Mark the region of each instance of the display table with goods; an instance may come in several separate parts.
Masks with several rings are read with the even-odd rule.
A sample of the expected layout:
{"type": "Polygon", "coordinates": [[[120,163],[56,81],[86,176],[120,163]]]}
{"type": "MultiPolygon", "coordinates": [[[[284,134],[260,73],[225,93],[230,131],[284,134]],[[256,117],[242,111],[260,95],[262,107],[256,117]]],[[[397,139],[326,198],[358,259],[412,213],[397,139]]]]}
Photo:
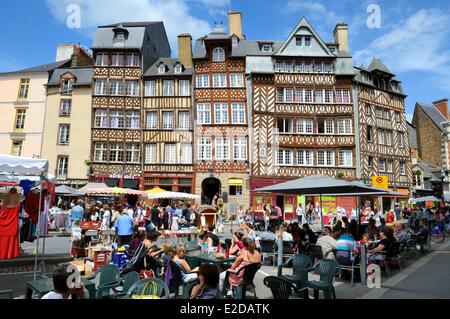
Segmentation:
{"type": "MultiPolygon", "coordinates": [[[[48,293],[54,290],[53,280],[51,277],[46,279],[42,279],[30,281],[27,283],[26,296],[26,300],[31,300],[33,296],[33,293],[36,294],[39,299],[48,293]]],[[[95,299],[96,291],[95,284],[84,277],[81,277],[81,282],[88,293],[90,299],[95,299]]]]}

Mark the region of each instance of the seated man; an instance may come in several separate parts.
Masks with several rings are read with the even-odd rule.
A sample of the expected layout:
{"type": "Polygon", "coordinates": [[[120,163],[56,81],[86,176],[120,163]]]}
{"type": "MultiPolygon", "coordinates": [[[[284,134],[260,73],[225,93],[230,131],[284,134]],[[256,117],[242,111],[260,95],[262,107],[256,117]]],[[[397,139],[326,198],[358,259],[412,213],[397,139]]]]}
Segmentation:
{"type": "Polygon", "coordinates": [[[74,287],[76,284],[72,284],[70,288],[68,285],[68,280],[70,275],[68,271],[68,265],[62,265],[53,272],[53,279],[54,291],[52,291],[43,296],[41,299],[68,299],[72,294],[73,298],[84,299],[84,288],[81,282],[79,288],[74,287]]]}
{"type": "Polygon", "coordinates": [[[354,255],[356,255],[357,251],[356,241],[354,240],[350,234],[348,229],[345,229],[341,236],[340,236],[336,242],[337,255],[338,257],[340,253],[343,254],[339,251],[342,251],[351,252],[350,257],[353,261],[354,255]]]}
{"type": "Polygon", "coordinates": [[[420,219],[419,222],[418,228],[419,228],[418,232],[413,234],[416,235],[419,239],[422,253],[424,251],[424,247],[427,243],[428,239],[430,233],[427,220],[425,219],[420,219]]]}
{"type": "Polygon", "coordinates": [[[371,241],[376,239],[374,238],[379,236],[379,231],[377,227],[376,228],[376,223],[375,219],[371,219],[370,218],[369,223],[366,229],[366,233],[371,241]]]}
{"type": "Polygon", "coordinates": [[[323,255],[325,259],[328,259],[333,257],[332,253],[333,249],[336,249],[336,240],[331,236],[332,234],[332,230],[330,226],[325,226],[324,229],[323,235],[318,239],[316,244],[320,246],[321,246],[323,255]]]}
{"type": "Polygon", "coordinates": [[[397,232],[396,239],[398,243],[403,244],[408,240],[408,233],[406,232],[404,224],[401,223],[396,225],[397,232]]]}

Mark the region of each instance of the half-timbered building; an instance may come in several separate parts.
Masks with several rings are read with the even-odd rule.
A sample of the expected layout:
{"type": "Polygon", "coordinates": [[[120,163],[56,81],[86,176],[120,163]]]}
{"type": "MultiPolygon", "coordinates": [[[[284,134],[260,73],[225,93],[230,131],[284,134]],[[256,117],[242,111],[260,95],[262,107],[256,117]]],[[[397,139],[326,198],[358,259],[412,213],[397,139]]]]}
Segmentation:
{"type": "MultiPolygon", "coordinates": [[[[353,68],[352,59],[348,52],[348,33],[346,24],[339,24],[334,31],[335,43],[325,43],[304,17],[285,41],[247,41],[247,73],[251,80],[252,110],[252,137],[251,150],[252,158],[251,201],[256,211],[262,211],[264,204],[277,205],[287,214],[293,213],[298,200],[315,203],[315,198],[300,199],[291,195],[257,193],[256,189],[291,179],[319,174],[350,179],[356,179],[355,132],[353,116],[352,89],[353,68]]],[[[338,206],[346,206],[350,209],[353,204],[337,203],[338,206]]]]}
{"type": "Polygon", "coordinates": [[[96,63],[93,72],[94,85],[92,101],[92,119],[91,180],[105,182],[110,186],[120,186],[136,189],[140,187],[142,168],[143,122],[142,75],[159,57],[170,57],[171,53],[164,26],[162,22],[137,23],[123,23],[98,27],[92,49],[96,63]]]}
{"type": "MultiPolygon", "coordinates": [[[[401,84],[379,58],[374,58],[368,69],[361,67],[355,67],[354,87],[356,96],[355,109],[355,120],[357,127],[358,161],[358,178],[371,180],[375,176],[387,176],[390,189],[402,194],[405,202],[409,198],[412,181],[411,157],[409,143],[407,122],[405,112],[405,96],[401,84]]],[[[385,198],[383,207],[388,210],[393,204],[392,200],[385,198]]]]}
{"type": "Polygon", "coordinates": [[[229,34],[225,33],[219,26],[210,34],[196,41],[194,53],[194,82],[195,136],[194,147],[195,151],[196,193],[202,195],[202,204],[210,205],[216,193],[222,197],[227,211],[233,214],[241,204],[248,208],[249,200],[249,184],[250,170],[248,158],[249,114],[247,110],[247,102],[245,72],[245,40],[242,32],[241,13],[229,12],[229,34]]]}
{"type": "Polygon", "coordinates": [[[145,72],[144,77],[145,84],[144,97],[144,105],[145,125],[143,134],[144,144],[144,170],[143,175],[145,188],[150,189],[154,187],[159,187],[165,190],[192,193],[194,189],[193,152],[192,146],[193,142],[193,125],[191,93],[191,81],[193,72],[192,49],[192,38],[188,33],[178,36],[179,46],[179,58],[160,58],[145,72]]]}

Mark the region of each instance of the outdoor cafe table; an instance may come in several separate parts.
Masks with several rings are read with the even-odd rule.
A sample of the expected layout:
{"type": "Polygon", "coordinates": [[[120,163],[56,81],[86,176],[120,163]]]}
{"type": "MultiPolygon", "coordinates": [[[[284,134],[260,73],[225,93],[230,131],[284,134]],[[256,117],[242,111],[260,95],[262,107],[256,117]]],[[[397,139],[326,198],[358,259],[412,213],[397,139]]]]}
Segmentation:
{"type": "MultiPolygon", "coordinates": [[[[53,279],[51,278],[46,279],[41,279],[30,281],[27,284],[26,297],[27,301],[32,299],[33,292],[37,294],[39,299],[48,293],[54,290],[53,279]]],[[[81,281],[85,289],[88,291],[90,299],[95,299],[96,292],[95,288],[95,284],[84,277],[81,277],[81,281]]]]}
{"type": "Polygon", "coordinates": [[[192,269],[198,266],[203,263],[207,263],[216,265],[220,266],[220,265],[232,263],[235,261],[236,257],[222,258],[217,258],[209,254],[204,253],[199,250],[195,251],[193,251],[186,254],[186,260],[192,269]]]}

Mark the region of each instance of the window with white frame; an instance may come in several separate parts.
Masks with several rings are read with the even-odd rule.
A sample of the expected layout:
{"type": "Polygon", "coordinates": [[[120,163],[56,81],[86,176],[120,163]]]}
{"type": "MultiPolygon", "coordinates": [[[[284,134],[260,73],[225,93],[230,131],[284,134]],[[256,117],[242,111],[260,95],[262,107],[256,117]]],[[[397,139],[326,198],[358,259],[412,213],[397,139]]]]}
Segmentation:
{"type": "Polygon", "coordinates": [[[140,162],[140,144],[127,144],[126,149],[126,162],[131,163],[136,163],[140,162]]]}
{"type": "Polygon", "coordinates": [[[175,164],[177,163],[176,150],[176,144],[165,144],[164,147],[164,163],[167,164],[175,164]]]}
{"type": "Polygon", "coordinates": [[[215,103],[214,106],[215,111],[214,115],[215,119],[214,123],[217,124],[227,124],[229,123],[228,118],[228,104],[226,103],[215,103]]]}
{"type": "Polygon", "coordinates": [[[330,62],[324,62],[323,65],[323,72],[326,73],[331,73],[333,72],[332,63],[330,62]]]}
{"type": "Polygon", "coordinates": [[[109,56],[108,53],[97,53],[96,60],[96,66],[108,66],[108,60],[109,56]]]}
{"type": "Polygon", "coordinates": [[[95,95],[106,95],[107,93],[107,80],[103,79],[98,79],[96,80],[95,81],[95,95]]]}
{"type": "Polygon", "coordinates": [[[148,164],[156,164],[157,160],[157,144],[146,144],[145,147],[145,163],[148,164]]]}
{"type": "Polygon", "coordinates": [[[317,73],[323,73],[323,67],[322,62],[320,62],[316,61],[314,64],[314,72],[317,73]]]}
{"type": "Polygon", "coordinates": [[[213,51],[213,62],[221,62],[225,61],[225,53],[224,49],[220,47],[216,47],[213,51]]]}
{"type": "Polygon", "coordinates": [[[295,40],[296,38],[296,45],[298,46],[302,46],[302,39],[304,39],[300,36],[296,36],[295,40]]]}
{"type": "Polygon", "coordinates": [[[70,79],[71,80],[64,80],[62,84],[62,92],[60,92],[64,95],[71,95],[73,91],[73,85],[74,81],[70,79]]]}
{"type": "Polygon", "coordinates": [[[139,81],[126,81],[126,87],[127,93],[125,93],[129,96],[139,96],[139,81]]]}
{"type": "Polygon", "coordinates": [[[371,116],[371,106],[368,104],[366,104],[365,107],[365,114],[369,116],[371,116]]]}
{"type": "Polygon", "coordinates": [[[381,118],[383,117],[383,113],[382,108],[378,107],[376,107],[375,114],[377,118],[381,118]]]}
{"type": "Polygon", "coordinates": [[[386,160],[384,159],[379,159],[378,166],[379,173],[380,172],[385,172],[386,170],[386,160]]]}
{"type": "Polygon", "coordinates": [[[352,134],[352,120],[351,118],[343,119],[342,118],[337,120],[338,126],[338,134],[352,134]]]}
{"type": "Polygon", "coordinates": [[[70,125],[66,124],[60,124],[59,127],[58,144],[61,145],[67,145],[69,144],[70,134],[70,125]]]}
{"type": "Polygon", "coordinates": [[[174,96],[174,81],[172,80],[164,80],[163,83],[163,96],[174,96]]]}
{"type": "Polygon", "coordinates": [[[156,111],[146,112],[146,128],[149,129],[157,129],[158,127],[158,118],[157,113],[156,111]]]}
{"type": "Polygon", "coordinates": [[[318,134],[334,134],[334,120],[332,119],[318,119],[317,124],[318,134]]]}
{"type": "Polygon", "coordinates": [[[124,113],[123,111],[111,110],[110,113],[110,128],[124,128],[125,126],[124,113]]]}
{"type": "Polygon", "coordinates": [[[336,89],[335,92],[335,103],[337,103],[346,104],[351,103],[350,98],[350,91],[347,89],[336,89]]]}
{"type": "Polygon", "coordinates": [[[292,73],[293,71],[293,63],[290,61],[286,61],[284,64],[285,68],[285,72],[292,73]]]}
{"type": "Polygon", "coordinates": [[[196,77],[196,87],[199,88],[208,88],[210,85],[209,74],[198,74],[196,77]]]}
{"type": "Polygon", "coordinates": [[[230,86],[233,87],[244,87],[243,73],[230,73],[230,86]]]}
{"type": "Polygon", "coordinates": [[[320,166],[334,166],[335,164],[334,155],[334,151],[330,150],[318,150],[317,153],[317,165],[320,166]]]}
{"type": "Polygon", "coordinates": [[[395,120],[396,122],[400,122],[401,121],[401,117],[400,112],[395,112],[395,120]]]}
{"type": "Polygon", "coordinates": [[[97,109],[95,112],[94,123],[94,127],[97,128],[108,128],[108,114],[107,110],[105,110],[97,109]]]}
{"type": "Polygon", "coordinates": [[[11,155],[16,156],[21,156],[22,152],[23,145],[23,141],[12,141],[12,146],[11,155]]]}
{"type": "Polygon", "coordinates": [[[164,74],[166,71],[166,67],[164,63],[160,63],[162,64],[159,64],[158,69],[158,74],[164,74]]]}
{"type": "Polygon", "coordinates": [[[400,161],[399,164],[400,175],[406,175],[406,165],[405,161],[400,161]]]}
{"type": "Polygon", "coordinates": [[[181,74],[182,72],[182,66],[180,64],[176,64],[174,68],[174,73],[177,74],[181,74]]]}
{"type": "Polygon", "coordinates": [[[289,118],[280,118],[278,119],[277,120],[277,128],[279,133],[293,133],[293,119],[289,118]]]}
{"type": "Polygon", "coordinates": [[[179,80],[178,85],[179,83],[179,95],[182,96],[190,96],[191,94],[191,85],[189,80],[179,80]]]}
{"type": "Polygon", "coordinates": [[[276,61],[276,63],[275,68],[276,72],[284,72],[284,62],[282,61],[276,61]]]}
{"type": "Polygon", "coordinates": [[[350,150],[340,150],[338,156],[339,154],[339,166],[342,167],[352,167],[353,163],[353,152],[350,150]]]}
{"type": "Polygon", "coordinates": [[[107,160],[107,145],[106,143],[96,142],[94,145],[94,161],[99,162],[106,162],[107,160]]]}
{"type": "Polygon", "coordinates": [[[304,38],[305,42],[305,46],[311,46],[311,37],[306,37],[304,38]]]}
{"type": "Polygon", "coordinates": [[[304,62],[303,65],[303,72],[308,73],[314,72],[313,71],[313,67],[311,62],[304,62]]]}
{"type": "Polygon", "coordinates": [[[70,100],[66,100],[65,99],[61,100],[61,101],[59,113],[60,116],[70,116],[71,112],[72,101],[70,100]]]}
{"type": "Polygon", "coordinates": [[[226,73],[214,73],[213,76],[213,87],[219,88],[222,87],[227,87],[226,78],[226,73]]]}
{"type": "Polygon", "coordinates": [[[333,93],[332,89],[323,89],[319,90],[315,90],[315,103],[333,103],[333,93]]]}
{"type": "Polygon", "coordinates": [[[174,127],[174,121],[173,112],[169,111],[171,112],[164,112],[162,113],[163,117],[163,123],[162,128],[165,129],[173,129],[174,127]]]}
{"type": "Polygon", "coordinates": [[[398,132],[398,146],[401,148],[405,147],[404,146],[404,134],[400,132],[398,132]]]}
{"type": "Polygon", "coordinates": [[[230,139],[227,137],[216,137],[215,142],[215,154],[216,160],[230,160],[230,139]]]}
{"type": "Polygon", "coordinates": [[[110,83],[110,94],[114,96],[118,96],[123,95],[123,81],[121,80],[111,80],[110,83]]]}
{"type": "Polygon", "coordinates": [[[390,118],[390,111],[388,109],[384,109],[383,112],[383,118],[387,120],[391,119],[390,118]]]}
{"type": "Polygon", "coordinates": [[[386,137],[385,135],[386,141],[386,145],[391,146],[392,146],[392,132],[390,131],[386,131],[386,137]]]}
{"type": "Polygon", "coordinates": [[[246,137],[234,137],[234,160],[240,161],[244,161],[247,160],[247,141],[246,137]]]}
{"type": "Polygon", "coordinates": [[[378,130],[378,143],[381,145],[385,145],[385,134],[384,130],[378,130]]]}
{"type": "Polygon", "coordinates": [[[290,103],[294,102],[294,89],[292,88],[285,88],[284,91],[284,102],[290,103]]]}
{"type": "Polygon", "coordinates": [[[183,143],[180,147],[180,160],[181,164],[192,164],[192,144],[183,143]]]}
{"type": "Polygon", "coordinates": [[[245,104],[243,103],[233,103],[231,104],[232,110],[232,124],[245,124],[245,104]]]}
{"type": "Polygon", "coordinates": [[[311,119],[297,119],[297,124],[296,122],[297,128],[297,133],[302,134],[313,134],[313,120],[311,119]]]}
{"type": "Polygon", "coordinates": [[[112,128],[124,128],[125,126],[125,121],[124,117],[125,115],[123,111],[110,111],[109,116],[109,127],[112,128]]]}
{"type": "Polygon", "coordinates": [[[110,146],[110,150],[109,155],[110,162],[123,162],[124,160],[124,145],[120,143],[111,143],[110,146]]]}
{"type": "Polygon", "coordinates": [[[297,154],[297,165],[304,166],[313,166],[313,151],[311,150],[299,150],[297,154]]]}
{"type": "Polygon", "coordinates": [[[389,173],[393,173],[393,161],[391,160],[387,160],[386,163],[386,171],[389,173]]]}
{"type": "Polygon", "coordinates": [[[140,112],[138,111],[127,111],[126,114],[126,128],[133,129],[139,129],[140,127],[140,112]]]}
{"type": "Polygon", "coordinates": [[[201,103],[197,104],[197,120],[199,125],[207,124],[211,124],[211,107],[209,103],[201,103]]]}
{"type": "Polygon", "coordinates": [[[66,156],[60,156],[58,157],[57,172],[57,176],[60,177],[66,177],[68,172],[68,164],[69,158],[66,156]]]}
{"type": "Polygon", "coordinates": [[[289,149],[279,149],[277,155],[277,165],[284,166],[288,166],[293,165],[293,150],[289,149]]]}
{"type": "Polygon", "coordinates": [[[145,84],[145,96],[156,96],[156,81],[146,81],[145,84]]]}
{"type": "Polygon", "coordinates": [[[212,141],[210,137],[200,137],[198,141],[198,159],[201,160],[211,160],[212,158],[212,141]]]}
{"type": "Polygon", "coordinates": [[[298,73],[302,73],[303,71],[303,63],[298,61],[295,64],[295,72],[298,73]]]}
{"type": "Polygon", "coordinates": [[[124,66],[124,54],[120,53],[113,53],[112,56],[112,61],[111,65],[114,66],[124,66]]]}
{"type": "Polygon", "coordinates": [[[178,129],[189,130],[191,126],[190,124],[191,122],[190,116],[190,112],[186,111],[182,111],[178,112],[178,129]]]}
{"type": "Polygon", "coordinates": [[[129,53],[126,58],[127,62],[127,66],[134,67],[136,67],[140,66],[140,55],[137,53],[129,53]]]}

